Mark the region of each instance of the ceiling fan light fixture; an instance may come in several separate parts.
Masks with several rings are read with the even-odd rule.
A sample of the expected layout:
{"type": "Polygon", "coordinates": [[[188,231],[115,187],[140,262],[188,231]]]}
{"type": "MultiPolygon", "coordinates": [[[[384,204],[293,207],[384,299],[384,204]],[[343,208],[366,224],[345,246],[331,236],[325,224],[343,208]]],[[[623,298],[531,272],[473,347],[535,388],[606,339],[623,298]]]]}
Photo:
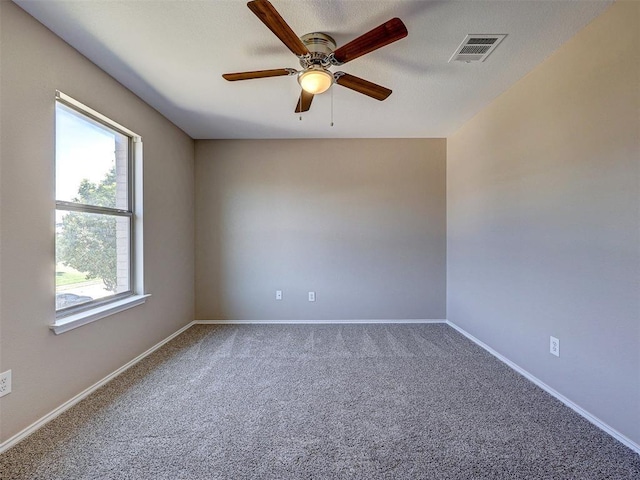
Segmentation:
{"type": "Polygon", "coordinates": [[[396,17],[365,33],[336,49],[336,42],[331,36],[321,32],[314,32],[298,37],[274,7],[269,0],[250,0],[246,5],[260,20],[298,59],[302,70],[287,68],[242,72],[223,74],[223,78],[228,81],[244,80],[291,75],[297,75],[297,80],[302,90],[294,112],[299,113],[308,111],[314,96],[326,92],[334,83],[380,101],[386,99],[392,92],[391,90],[358,77],[342,72],[333,73],[328,69],[334,66],[339,66],[386,46],[407,36],[408,32],[402,20],[396,17]]]}
{"type": "Polygon", "coordinates": [[[300,73],[298,77],[298,82],[303,90],[314,95],[320,94],[328,90],[334,82],[334,77],[330,72],[321,68],[310,68],[300,73]]]}

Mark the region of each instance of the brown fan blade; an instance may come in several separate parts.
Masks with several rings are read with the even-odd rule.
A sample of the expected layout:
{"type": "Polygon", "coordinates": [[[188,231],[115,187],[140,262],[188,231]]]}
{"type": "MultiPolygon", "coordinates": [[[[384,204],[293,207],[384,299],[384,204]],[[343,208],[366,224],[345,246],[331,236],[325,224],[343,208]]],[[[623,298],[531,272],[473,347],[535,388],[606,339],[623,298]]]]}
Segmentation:
{"type": "Polygon", "coordinates": [[[309,111],[314,95],[303,90],[302,89],[301,95],[296,105],[295,113],[299,113],[309,111]]]}
{"type": "Polygon", "coordinates": [[[408,32],[403,22],[398,18],[394,18],[377,27],[335,50],[334,57],[341,64],[346,63],[407,36],[408,32]]]}
{"type": "Polygon", "coordinates": [[[380,101],[385,100],[392,92],[392,90],[352,75],[341,72],[337,72],[336,76],[338,77],[336,83],[340,85],[376,99],[380,101]]]}
{"type": "Polygon", "coordinates": [[[232,73],[222,74],[223,78],[229,81],[234,81],[251,79],[290,75],[295,70],[291,69],[273,69],[269,70],[251,71],[246,72],[232,73]]]}
{"type": "Polygon", "coordinates": [[[252,12],[278,37],[296,56],[308,55],[309,51],[305,45],[284,20],[270,2],[266,0],[254,0],[247,3],[247,5],[252,12]]]}

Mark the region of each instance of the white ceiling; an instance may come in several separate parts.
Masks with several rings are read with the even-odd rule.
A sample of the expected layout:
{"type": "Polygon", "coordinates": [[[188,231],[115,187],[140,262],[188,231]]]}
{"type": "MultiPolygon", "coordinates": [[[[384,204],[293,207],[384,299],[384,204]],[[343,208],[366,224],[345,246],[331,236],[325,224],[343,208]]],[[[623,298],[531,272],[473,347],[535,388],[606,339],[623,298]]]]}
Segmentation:
{"type": "Polygon", "coordinates": [[[297,59],[246,6],[246,0],[122,0],[61,1],[14,0],[16,3],[194,138],[375,138],[447,137],[552,53],[600,13],[613,1],[567,0],[477,0],[455,1],[363,0],[270,0],[297,35],[318,31],[332,35],[339,46],[396,16],[405,21],[409,37],[339,67],[332,67],[393,89],[393,94],[383,103],[335,84],[329,92],[316,97],[302,121],[293,112],[300,90],[295,77],[281,77],[232,82],[222,80],[222,73],[277,68],[300,68],[297,59]],[[448,63],[449,58],[467,34],[504,34],[508,35],[484,63],[448,63]],[[335,126],[330,127],[332,89],[335,126]]]}

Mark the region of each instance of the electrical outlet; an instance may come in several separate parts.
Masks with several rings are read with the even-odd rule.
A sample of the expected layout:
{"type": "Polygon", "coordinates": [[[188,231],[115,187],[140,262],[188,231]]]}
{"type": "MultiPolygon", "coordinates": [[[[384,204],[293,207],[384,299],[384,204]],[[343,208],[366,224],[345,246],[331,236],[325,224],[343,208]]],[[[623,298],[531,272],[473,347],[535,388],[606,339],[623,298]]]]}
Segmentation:
{"type": "Polygon", "coordinates": [[[315,302],[316,299],[315,292],[308,292],[308,298],[309,302],[315,302]]]}
{"type": "Polygon", "coordinates": [[[550,336],[550,353],[558,357],[560,356],[560,350],[559,339],[556,338],[552,336],[550,336]]]}
{"type": "Polygon", "coordinates": [[[0,374],[0,397],[4,396],[11,393],[11,370],[6,371],[0,374]]]}
{"type": "Polygon", "coordinates": [[[282,300],[282,291],[280,290],[276,290],[275,297],[276,300],[282,300]]]}

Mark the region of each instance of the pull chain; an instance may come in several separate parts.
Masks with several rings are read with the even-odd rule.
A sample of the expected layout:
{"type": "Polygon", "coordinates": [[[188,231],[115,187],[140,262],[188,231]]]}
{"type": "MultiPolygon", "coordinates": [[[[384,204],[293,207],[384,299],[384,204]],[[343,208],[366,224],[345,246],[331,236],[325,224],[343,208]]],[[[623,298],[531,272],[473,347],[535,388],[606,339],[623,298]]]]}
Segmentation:
{"type": "Polygon", "coordinates": [[[330,126],[333,127],[334,125],[333,117],[334,115],[334,96],[333,92],[334,90],[335,89],[331,88],[331,121],[330,126]]]}

